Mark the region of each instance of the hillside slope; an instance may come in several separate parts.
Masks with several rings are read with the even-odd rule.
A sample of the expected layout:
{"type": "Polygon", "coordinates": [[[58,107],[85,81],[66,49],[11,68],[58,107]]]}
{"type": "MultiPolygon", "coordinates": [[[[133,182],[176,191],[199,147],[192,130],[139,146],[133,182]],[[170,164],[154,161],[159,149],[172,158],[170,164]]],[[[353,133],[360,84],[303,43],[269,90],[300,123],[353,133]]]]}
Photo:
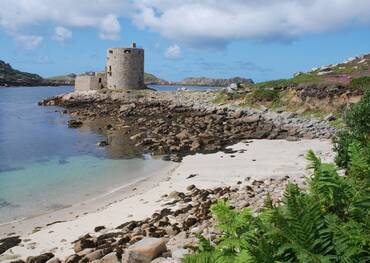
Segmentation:
{"type": "Polygon", "coordinates": [[[61,80],[45,79],[40,76],[41,75],[25,72],[23,72],[12,68],[10,64],[0,60],[0,86],[6,86],[4,87],[11,86],[50,86],[69,85],[69,83],[61,80]]]}
{"type": "Polygon", "coordinates": [[[351,58],[341,63],[314,68],[307,72],[301,72],[294,74],[293,78],[274,80],[248,85],[235,91],[231,91],[223,90],[217,97],[216,102],[221,103],[230,103],[240,105],[247,105],[253,107],[266,107],[278,110],[283,110],[321,117],[325,116],[329,113],[340,116],[349,105],[358,101],[361,97],[365,90],[370,89],[370,54],[366,54],[357,57],[351,58]]]}

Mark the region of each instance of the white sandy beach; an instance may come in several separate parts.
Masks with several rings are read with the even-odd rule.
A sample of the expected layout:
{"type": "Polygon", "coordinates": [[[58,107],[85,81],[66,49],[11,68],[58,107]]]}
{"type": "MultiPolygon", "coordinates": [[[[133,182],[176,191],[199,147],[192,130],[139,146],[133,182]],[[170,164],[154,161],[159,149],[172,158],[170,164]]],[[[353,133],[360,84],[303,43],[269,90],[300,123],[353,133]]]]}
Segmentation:
{"type": "Polygon", "coordinates": [[[25,257],[51,251],[58,257],[63,258],[73,253],[73,247],[71,243],[80,236],[94,231],[94,227],[102,225],[108,228],[113,228],[129,220],[139,220],[148,217],[161,207],[161,196],[172,191],[184,191],[188,185],[193,184],[200,188],[209,188],[219,186],[234,185],[239,181],[243,181],[248,177],[255,179],[276,178],[288,176],[292,179],[301,180],[308,173],[305,168],[307,164],[305,155],[309,149],[314,150],[324,161],[332,161],[334,156],[330,140],[304,140],[293,142],[282,140],[254,140],[249,143],[242,142],[230,147],[238,152],[227,154],[223,152],[212,154],[199,154],[185,157],[180,164],[174,163],[164,170],[155,172],[149,177],[101,198],[82,204],[77,204],[73,207],[12,224],[0,226],[0,238],[10,233],[20,234],[23,240],[20,245],[9,250],[0,257],[0,262],[5,262],[18,257],[25,257]],[[35,226],[43,226],[39,232],[31,233],[35,226]],[[47,226],[44,225],[56,221],[64,221],[47,226]],[[193,173],[194,177],[187,179],[193,173]]]}

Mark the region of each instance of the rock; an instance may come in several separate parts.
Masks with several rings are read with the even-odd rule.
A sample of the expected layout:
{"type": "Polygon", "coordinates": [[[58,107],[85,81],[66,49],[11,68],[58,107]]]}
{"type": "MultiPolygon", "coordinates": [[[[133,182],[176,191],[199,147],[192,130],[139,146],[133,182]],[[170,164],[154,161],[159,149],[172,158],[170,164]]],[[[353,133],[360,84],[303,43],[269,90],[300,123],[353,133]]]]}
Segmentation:
{"type": "Polygon", "coordinates": [[[299,138],[298,138],[294,136],[289,136],[285,139],[288,141],[299,141],[299,138]]]}
{"type": "Polygon", "coordinates": [[[74,244],[74,249],[75,253],[77,253],[85,249],[86,248],[93,248],[95,247],[95,243],[91,240],[84,237],[83,237],[74,244]]]}
{"type": "Polygon", "coordinates": [[[188,229],[192,226],[196,224],[198,220],[196,220],[198,219],[192,216],[189,216],[183,223],[184,228],[188,229]]]}
{"type": "Polygon", "coordinates": [[[179,199],[180,197],[180,192],[175,191],[171,191],[173,192],[169,193],[168,197],[172,199],[179,199]]]}
{"type": "Polygon", "coordinates": [[[146,134],[143,132],[139,132],[141,133],[138,133],[130,137],[130,140],[135,141],[140,139],[144,137],[143,136],[146,134]]]}
{"type": "Polygon", "coordinates": [[[177,248],[171,251],[172,257],[172,258],[176,260],[180,260],[186,255],[190,253],[191,252],[187,249],[181,248],[177,248]]]}
{"type": "Polygon", "coordinates": [[[179,262],[175,260],[170,258],[161,257],[157,258],[150,262],[153,263],[179,263],[179,262]]]}
{"type": "Polygon", "coordinates": [[[189,138],[189,134],[186,130],[182,130],[181,132],[176,135],[176,139],[177,138],[180,140],[184,140],[188,138],[189,138]]]}
{"type": "Polygon", "coordinates": [[[46,253],[42,254],[38,256],[31,256],[26,259],[26,263],[45,263],[49,260],[53,258],[54,258],[54,254],[50,253],[46,253]]]}
{"type": "Polygon", "coordinates": [[[257,122],[260,120],[260,116],[258,115],[254,115],[246,117],[243,118],[244,122],[248,123],[252,123],[257,122]]]}
{"type": "Polygon", "coordinates": [[[88,254],[94,251],[94,248],[87,248],[77,253],[77,255],[81,256],[82,257],[83,257],[88,254]]]}
{"type": "Polygon", "coordinates": [[[100,263],[119,263],[121,262],[117,256],[116,252],[111,252],[113,253],[110,253],[106,255],[102,258],[101,257],[100,263]]]}
{"type": "Polygon", "coordinates": [[[101,147],[105,147],[109,145],[110,144],[106,141],[104,140],[99,142],[98,141],[97,146],[101,147]]]}
{"type": "Polygon", "coordinates": [[[50,259],[45,263],[61,263],[61,260],[59,258],[55,257],[50,259]]]}
{"type": "Polygon", "coordinates": [[[82,260],[83,261],[85,261],[90,262],[95,260],[100,259],[104,256],[103,249],[98,249],[100,250],[97,250],[86,255],[82,260]]]}
{"type": "Polygon", "coordinates": [[[74,254],[69,256],[68,256],[65,261],[65,263],[78,263],[82,257],[76,254],[74,254]]]}
{"type": "Polygon", "coordinates": [[[189,179],[194,177],[198,175],[196,174],[191,174],[187,177],[185,178],[188,179],[189,179]]]}
{"type": "Polygon", "coordinates": [[[125,254],[125,258],[127,261],[127,263],[148,263],[150,262],[157,257],[167,250],[165,240],[161,238],[156,238],[146,237],[141,240],[128,248],[125,254]]]}
{"type": "Polygon", "coordinates": [[[93,229],[95,230],[93,231],[98,232],[106,228],[105,226],[98,226],[93,229]]]}
{"type": "Polygon", "coordinates": [[[21,238],[20,240],[19,236],[11,236],[13,237],[8,237],[1,239],[0,240],[0,255],[2,254],[10,248],[11,248],[17,245],[21,242],[21,238]]]}
{"type": "Polygon", "coordinates": [[[326,116],[324,118],[325,121],[333,121],[337,119],[335,115],[331,113],[326,116]]]}
{"type": "Polygon", "coordinates": [[[82,126],[83,124],[83,122],[78,120],[72,120],[74,119],[68,121],[68,127],[71,128],[78,128],[82,126]]]}
{"type": "Polygon", "coordinates": [[[197,187],[193,184],[188,186],[187,185],[186,190],[190,191],[196,188],[197,187]]]}

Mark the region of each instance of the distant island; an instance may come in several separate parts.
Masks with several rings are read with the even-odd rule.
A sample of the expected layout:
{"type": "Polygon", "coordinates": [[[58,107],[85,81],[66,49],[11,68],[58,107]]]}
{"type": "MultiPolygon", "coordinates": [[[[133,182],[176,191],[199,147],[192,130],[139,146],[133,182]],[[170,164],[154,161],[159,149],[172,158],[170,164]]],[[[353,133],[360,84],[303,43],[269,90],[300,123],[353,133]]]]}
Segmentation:
{"type": "Polygon", "coordinates": [[[1,60],[0,61],[0,86],[53,86],[66,85],[70,85],[70,82],[66,82],[59,80],[50,79],[46,79],[37,74],[19,71],[20,70],[13,69],[11,65],[1,60]]]}

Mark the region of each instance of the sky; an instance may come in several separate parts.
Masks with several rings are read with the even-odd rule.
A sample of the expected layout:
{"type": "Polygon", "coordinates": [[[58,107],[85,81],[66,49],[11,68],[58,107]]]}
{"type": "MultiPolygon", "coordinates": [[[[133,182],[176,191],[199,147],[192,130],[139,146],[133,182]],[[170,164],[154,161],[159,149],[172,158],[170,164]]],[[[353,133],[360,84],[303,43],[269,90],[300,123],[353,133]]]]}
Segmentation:
{"type": "Polygon", "coordinates": [[[351,57],[370,52],[370,0],[134,0],[0,0],[0,59],[10,63],[14,68],[39,74],[45,77],[90,71],[98,71],[104,69],[107,48],[130,46],[133,41],[145,49],[145,71],[156,75],[161,78],[174,81],[193,76],[203,76],[217,78],[239,77],[252,78],[255,82],[290,77],[296,72],[309,70],[314,67],[341,62],[351,57]]]}

